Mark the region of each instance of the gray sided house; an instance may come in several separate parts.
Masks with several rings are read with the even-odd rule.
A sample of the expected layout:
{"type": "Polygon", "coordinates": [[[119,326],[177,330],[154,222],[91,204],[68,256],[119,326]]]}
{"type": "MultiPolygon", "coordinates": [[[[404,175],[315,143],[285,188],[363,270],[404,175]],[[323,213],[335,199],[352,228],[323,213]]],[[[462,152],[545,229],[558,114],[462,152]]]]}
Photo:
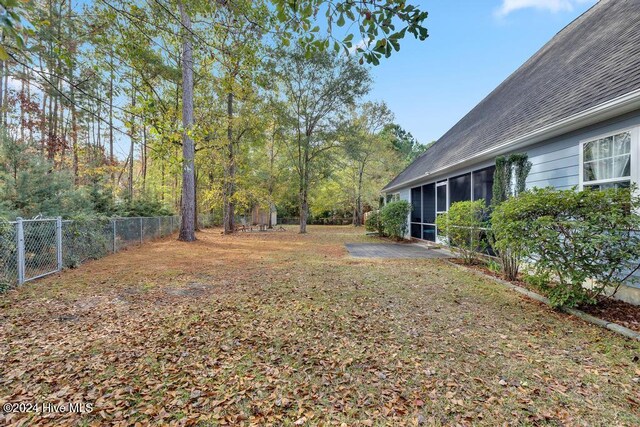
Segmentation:
{"type": "MultiPolygon", "coordinates": [[[[484,198],[488,203],[492,195],[494,165],[496,156],[514,153],[526,153],[533,165],[527,180],[527,188],[553,186],[559,189],[594,187],[627,186],[631,183],[640,183],[640,0],[602,0],[557,34],[533,56],[495,89],[431,147],[384,187],[383,194],[409,201],[414,208],[409,218],[410,228],[408,237],[432,241],[437,240],[436,213],[445,212],[453,202],[484,198]]],[[[640,289],[627,288],[621,291],[620,298],[640,302],[640,289]]]]}

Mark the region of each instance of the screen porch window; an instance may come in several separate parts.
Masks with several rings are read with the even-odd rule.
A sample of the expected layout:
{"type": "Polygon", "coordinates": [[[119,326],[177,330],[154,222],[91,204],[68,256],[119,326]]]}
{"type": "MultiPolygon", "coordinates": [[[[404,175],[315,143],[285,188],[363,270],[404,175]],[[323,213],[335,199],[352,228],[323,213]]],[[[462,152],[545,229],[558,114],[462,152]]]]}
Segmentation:
{"type": "Polygon", "coordinates": [[[632,135],[630,130],[616,134],[585,142],[582,146],[582,183],[584,188],[590,188],[599,189],[617,187],[626,187],[630,186],[632,173],[631,167],[632,151],[632,135]]]}
{"type": "Polygon", "coordinates": [[[416,238],[421,238],[422,232],[421,228],[422,218],[422,192],[421,187],[416,187],[411,189],[411,200],[412,208],[410,217],[411,221],[410,231],[411,237],[416,238]]]}
{"type": "Polygon", "coordinates": [[[436,209],[437,213],[442,213],[446,212],[448,208],[447,199],[447,181],[437,183],[436,188],[436,209]]]}
{"type": "Polygon", "coordinates": [[[490,206],[492,198],[492,191],[495,170],[495,166],[492,166],[473,172],[473,200],[483,199],[486,205],[490,206]]]}
{"type": "Polygon", "coordinates": [[[454,203],[462,201],[467,201],[471,200],[471,194],[472,190],[471,183],[471,173],[466,174],[455,177],[449,179],[449,204],[451,205],[454,203]]]}
{"type": "Polygon", "coordinates": [[[411,212],[409,216],[410,222],[410,234],[413,238],[431,241],[436,241],[437,235],[437,228],[435,224],[437,215],[447,212],[449,205],[457,201],[470,200],[482,198],[488,203],[491,199],[493,182],[494,166],[490,166],[469,173],[410,188],[411,212]]]}
{"type": "Polygon", "coordinates": [[[422,205],[422,196],[421,187],[411,188],[411,202],[412,206],[411,217],[411,222],[421,223],[422,205]]]}
{"type": "Polygon", "coordinates": [[[420,187],[415,187],[411,189],[411,200],[412,206],[410,230],[411,237],[419,239],[435,241],[435,184],[428,184],[420,187]]]}

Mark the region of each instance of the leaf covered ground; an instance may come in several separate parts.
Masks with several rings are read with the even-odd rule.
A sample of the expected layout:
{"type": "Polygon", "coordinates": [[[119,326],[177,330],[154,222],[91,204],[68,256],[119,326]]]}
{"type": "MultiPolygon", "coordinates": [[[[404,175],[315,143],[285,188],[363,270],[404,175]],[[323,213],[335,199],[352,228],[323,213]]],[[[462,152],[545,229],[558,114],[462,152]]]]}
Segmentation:
{"type": "Polygon", "coordinates": [[[190,244],[164,239],[86,264],[74,270],[28,284],[0,298],[0,402],[94,403],[91,414],[53,413],[0,414],[0,421],[10,425],[377,425],[640,425],[640,344],[546,308],[492,282],[436,260],[370,260],[349,258],[343,243],[375,241],[352,227],[310,227],[310,234],[285,233],[221,235],[218,229],[200,232],[198,241],[190,244]]]}

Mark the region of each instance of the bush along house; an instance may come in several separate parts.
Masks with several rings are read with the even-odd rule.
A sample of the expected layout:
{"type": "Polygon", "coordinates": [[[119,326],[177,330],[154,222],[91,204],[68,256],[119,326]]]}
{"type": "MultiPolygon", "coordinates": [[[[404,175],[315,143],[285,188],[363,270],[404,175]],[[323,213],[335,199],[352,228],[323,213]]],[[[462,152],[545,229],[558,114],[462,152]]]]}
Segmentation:
{"type": "MultiPolygon", "coordinates": [[[[483,199],[489,204],[491,200],[496,158],[516,153],[526,154],[532,165],[526,180],[526,188],[551,187],[559,189],[624,187],[640,182],[640,2],[636,0],[600,0],[597,4],[563,29],[447,132],[431,147],[382,189],[384,200],[399,198],[412,204],[407,238],[437,241],[438,232],[435,222],[437,214],[445,212],[454,202],[483,199]]],[[[624,299],[640,303],[640,288],[630,288],[621,293],[624,299]]]]}

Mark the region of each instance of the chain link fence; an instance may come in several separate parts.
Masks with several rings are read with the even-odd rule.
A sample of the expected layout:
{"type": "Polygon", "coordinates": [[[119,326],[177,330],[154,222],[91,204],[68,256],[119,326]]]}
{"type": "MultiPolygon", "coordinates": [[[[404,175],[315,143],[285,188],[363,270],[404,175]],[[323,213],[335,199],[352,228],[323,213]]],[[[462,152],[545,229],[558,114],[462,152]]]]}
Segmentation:
{"type": "MultiPolygon", "coordinates": [[[[17,285],[60,271],[64,268],[75,268],[87,260],[100,258],[128,247],[170,235],[179,229],[181,219],[177,216],[165,217],[141,217],[81,220],[43,219],[18,220],[10,222],[0,221],[0,292],[12,286],[17,285]]],[[[198,228],[208,228],[219,224],[219,218],[212,214],[198,216],[198,228]]]]}

